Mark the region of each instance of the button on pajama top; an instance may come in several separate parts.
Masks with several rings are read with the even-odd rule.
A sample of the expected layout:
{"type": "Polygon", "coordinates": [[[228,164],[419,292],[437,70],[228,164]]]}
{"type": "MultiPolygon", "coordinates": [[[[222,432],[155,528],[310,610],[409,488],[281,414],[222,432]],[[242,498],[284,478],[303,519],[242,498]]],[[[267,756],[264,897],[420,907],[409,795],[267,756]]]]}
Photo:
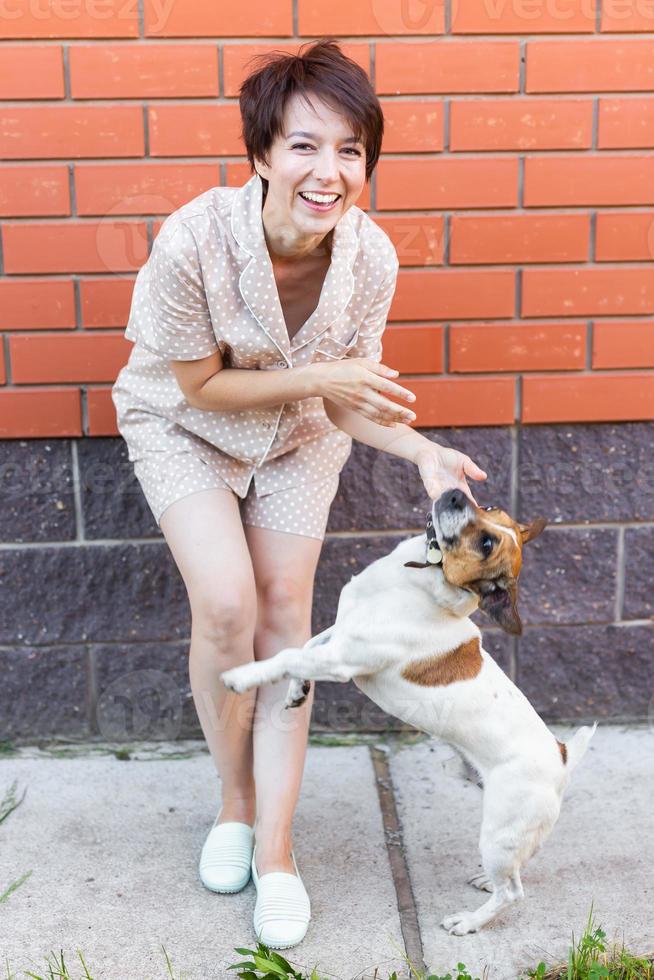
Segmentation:
{"type": "Polygon", "coordinates": [[[176,500],[203,489],[226,487],[243,500],[245,523],[322,538],[341,470],[351,451],[351,437],[336,427],[326,415],[321,397],[313,397],[261,409],[207,411],[190,406],[178,384],[169,361],[201,359],[219,350],[226,368],[277,370],[346,357],[366,357],[381,361],[381,339],[396,283],[398,259],[388,236],[360,209],[353,205],[334,227],[331,259],[316,309],[291,339],[288,334],[262,226],[262,179],[256,174],[240,188],[212,188],[168,216],[161,227],[149,257],[137,275],[125,337],[135,344],[111,391],[119,430],[128,447],[128,455],[157,523],[165,509],[176,500]]]}

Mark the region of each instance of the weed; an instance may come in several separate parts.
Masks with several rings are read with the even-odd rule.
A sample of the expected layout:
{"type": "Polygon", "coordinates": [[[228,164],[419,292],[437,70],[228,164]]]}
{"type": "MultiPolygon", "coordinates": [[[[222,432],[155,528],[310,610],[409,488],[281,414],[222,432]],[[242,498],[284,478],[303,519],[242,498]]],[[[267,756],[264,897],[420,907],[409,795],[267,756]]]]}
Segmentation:
{"type": "Polygon", "coordinates": [[[592,904],[586,926],[577,944],[573,931],[567,964],[551,967],[542,962],[533,970],[527,973],[529,980],[601,980],[605,978],[612,980],[654,980],[654,956],[638,957],[628,952],[623,944],[619,947],[615,945],[607,947],[605,932],[595,922],[592,904]]]}

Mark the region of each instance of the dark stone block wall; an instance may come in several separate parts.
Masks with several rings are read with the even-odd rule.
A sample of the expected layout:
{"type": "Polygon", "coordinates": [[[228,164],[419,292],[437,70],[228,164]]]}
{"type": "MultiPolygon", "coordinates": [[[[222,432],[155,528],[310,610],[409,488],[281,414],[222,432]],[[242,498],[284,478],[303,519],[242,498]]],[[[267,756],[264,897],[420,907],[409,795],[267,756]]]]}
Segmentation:
{"type": "MultiPolygon", "coordinates": [[[[201,736],[188,679],[190,617],[184,584],[142,495],[121,438],[0,441],[0,738],[18,743],[51,737],[123,740],[201,736]]],[[[551,522],[545,532],[526,547],[518,601],[524,627],[521,638],[505,636],[478,612],[473,617],[484,632],[484,645],[547,720],[654,719],[654,423],[637,423],[421,430],[431,439],[467,453],[490,474],[486,484],[470,483],[480,505],[497,504],[525,523],[541,515],[551,522]]],[[[355,443],[333,506],[314,587],[313,632],[332,623],[341,587],[355,574],[407,536],[422,532],[429,502],[414,465],[355,443]]],[[[349,685],[319,683],[313,714],[313,731],[377,731],[403,727],[349,685]]]]}

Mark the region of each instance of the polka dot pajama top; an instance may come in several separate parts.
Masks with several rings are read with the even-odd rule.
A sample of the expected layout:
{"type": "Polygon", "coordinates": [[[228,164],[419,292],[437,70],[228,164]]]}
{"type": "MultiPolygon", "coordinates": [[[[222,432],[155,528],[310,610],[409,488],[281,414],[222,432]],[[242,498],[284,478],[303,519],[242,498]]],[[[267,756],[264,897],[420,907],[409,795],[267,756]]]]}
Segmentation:
{"type": "Polygon", "coordinates": [[[190,406],[178,384],[169,361],[201,359],[219,350],[226,368],[276,370],[347,357],[366,357],[381,361],[381,339],[396,283],[398,259],[388,236],[359,208],[352,206],[334,227],[331,260],[316,309],[291,339],[288,334],[262,226],[262,179],[256,174],[242,188],[211,188],[165,218],[149,257],[136,279],[125,337],[135,344],[111,391],[119,430],[128,447],[128,455],[157,524],[168,505],[198,490],[228,488],[240,498],[244,523],[322,539],[341,470],[351,452],[351,437],[336,427],[326,415],[321,397],[311,397],[269,408],[228,411],[203,410],[190,406]]]}

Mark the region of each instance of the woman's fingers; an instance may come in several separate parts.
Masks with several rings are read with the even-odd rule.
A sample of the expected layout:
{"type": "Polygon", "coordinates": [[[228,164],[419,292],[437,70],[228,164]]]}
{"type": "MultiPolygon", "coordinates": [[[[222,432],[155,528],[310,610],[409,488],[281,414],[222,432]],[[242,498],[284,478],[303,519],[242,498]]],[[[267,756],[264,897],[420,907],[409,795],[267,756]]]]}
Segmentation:
{"type": "Polygon", "coordinates": [[[366,409],[369,418],[378,423],[392,425],[398,423],[402,423],[409,424],[414,421],[416,417],[413,411],[398,405],[373,391],[368,394],[366,409]]]}
{"type": "MultiPolygon", "coordinates": [[[[370,381],[371,387],[384,394],[399,398],[405,401],[415,402],[415,394],[408,389],[390,380],[387,375],[381,376],[376,372],[372,372],[376,376],[370,381]]],[[[394,375],[398,375],[395,369],[385,369],[392,371],[394,375]]],[[[375,364],[375,367],[380,366],[375,364]]]]}

